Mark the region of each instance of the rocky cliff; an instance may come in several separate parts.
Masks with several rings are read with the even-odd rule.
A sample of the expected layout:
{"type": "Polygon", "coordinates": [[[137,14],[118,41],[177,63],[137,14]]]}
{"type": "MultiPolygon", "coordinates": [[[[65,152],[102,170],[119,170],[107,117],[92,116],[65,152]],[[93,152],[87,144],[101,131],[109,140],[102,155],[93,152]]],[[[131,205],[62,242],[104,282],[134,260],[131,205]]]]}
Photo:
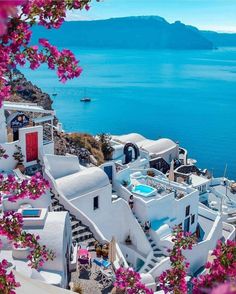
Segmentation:
{"type": "Polygon", "coordinates": [[[20,71],[16,70],[15,70],[12,75],[12,79],[11,84],[14,93],[11,97],[11,101],[20,102],[25,102],[36,103],[41,106],[45,109],[50,110],[52,110],[52,106],[53,102],[49,95],[46,93],[42,92],[42,90],[38,87],[30,82],[25,77],[20,71]]]}

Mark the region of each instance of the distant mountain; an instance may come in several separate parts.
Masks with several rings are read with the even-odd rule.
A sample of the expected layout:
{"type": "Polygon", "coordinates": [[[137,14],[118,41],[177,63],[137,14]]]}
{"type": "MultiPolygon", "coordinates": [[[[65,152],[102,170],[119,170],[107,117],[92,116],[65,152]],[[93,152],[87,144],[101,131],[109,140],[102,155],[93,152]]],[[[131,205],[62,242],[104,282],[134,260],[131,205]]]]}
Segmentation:
{"type": "Polygon", "coordinates": [[[212,42],[216,47],[236,47],[236,34],[234,33],[219,33],[211,31],[201,31],[201,34],[206,38],[212,42]]]}
{"type": "Polygon", "coordinates": [[[90,48],[108,48],[141,49],[172,49],[179,50],[202,49],[213,49],[214,45],[195,27],[187,26],[178,21],[172,24],[168,23],[165,19],[157,16],[150,16],[146,17],[137,17],[115,18],[106,20],[86,21],[74,21],[64,23],[60,30],[49,30],[45,31],[42,27],[36,27],[34,30],[36,37],[44,36],[50,40],[50,42],[59,46],[74,46],[90,48]]]}

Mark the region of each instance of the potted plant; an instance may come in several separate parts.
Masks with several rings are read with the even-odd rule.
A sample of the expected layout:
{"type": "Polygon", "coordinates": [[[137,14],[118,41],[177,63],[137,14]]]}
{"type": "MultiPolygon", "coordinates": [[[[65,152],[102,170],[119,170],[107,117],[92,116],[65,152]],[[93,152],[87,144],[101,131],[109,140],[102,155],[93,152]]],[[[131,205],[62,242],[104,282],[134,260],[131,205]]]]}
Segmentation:
{"type": "Polygon", "coordinates": [[[104,244],[102,248],[102,255],[104,259],[107,259],[108,257],[109,249],[109,245],[108,244],[104,244]]]}
{"type": "Polygon", "coordinates": [[[152,170],[148,170],[147,173],[147,175],[151,177],[155,177],[155,172],[152,170]]]}
{"type": "Polygon", "coordinates": [[[96,255],[99,259],[102,255],[102,246],[99,244],[97,244],[96,248],[95,246],[96,255]]]}
{"type": "Polygon", "coordinates": [[[25,170],[24,163],[23,165],[24,161],[24,155],[22,153],[21,147],[17,145],[15,145],[16,149],[16,150],[13,155],[13,157],[17,162],[16,168],[17,168],[23,173],[25,170]]]}
{"type": "Polygon", "coordinates": [[[23,260],[27,259],[27,255],[28,256],[30,252],[30,248],[28,247],[22,246],[21,242],[18,242],[12,245],[12,256],[17,259],[23,260]]]}
{"type": "Polygon", "coordinates": [[[123,289],[119,289],[121,288],[114,287],[111,292],[111,294],[124,294],[125,292],[125,290],[123,289]]]}
{"type": "Polygon", "coordinates": [[[7,153],[6,155],[6,151],[0,144],[0,159],[3,158],[3,159],[7,159],[8,157],[7,153]]]}
{"type": "Polygon", "coordinates": [[[123,180],[122,183],[123,186],[126,187],[129,185],[129,182],[125,180],[123,180]]]}
{"type": "Polygon", "coordinates": [[[76,282],[71,282],[70,281],[69,286],[71,290],[72,291],[76,293],[82,294],[83,293],[83,289],[81,284],[76,282]]]}
{"type": "Polygon", "coordinates": [[[132,239],[131,241],[130,235],[128,235],[125,241],[125,242],[127,245],[131,245],[132,243],[132,239]]]}

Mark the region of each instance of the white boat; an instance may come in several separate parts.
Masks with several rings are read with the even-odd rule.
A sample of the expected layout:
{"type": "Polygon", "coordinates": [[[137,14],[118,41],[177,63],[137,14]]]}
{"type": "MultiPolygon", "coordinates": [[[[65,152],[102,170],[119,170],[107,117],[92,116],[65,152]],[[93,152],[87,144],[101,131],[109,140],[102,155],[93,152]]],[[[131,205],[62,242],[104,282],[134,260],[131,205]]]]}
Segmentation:
{"type": "Polygon", "coordinates": [[[83,102],[91,102],[91,98],[87,97],[83,97],[85,98],[81,98],[80,101],[83,102]]]}
{"type": "Polygon", "coordinates": [[[82,102],[91,102],[91,97],[90,99],[87,95],[86,97],[86,89],[84,89],[84,97],[83,97],[79,100],[82,102]]]}

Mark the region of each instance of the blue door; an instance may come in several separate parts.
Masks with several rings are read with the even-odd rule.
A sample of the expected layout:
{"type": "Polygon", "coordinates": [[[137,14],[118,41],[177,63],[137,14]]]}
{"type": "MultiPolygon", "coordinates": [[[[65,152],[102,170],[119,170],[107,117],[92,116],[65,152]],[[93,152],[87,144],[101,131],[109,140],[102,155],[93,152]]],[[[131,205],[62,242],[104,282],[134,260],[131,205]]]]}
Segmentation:
{"type": "Polygon", "coordinates": [[[113,168],[112,166],[105,166],[104,169],[104,171],[107,175],[110,181],[112,181],[113,173],[112,167],[113,168]]]}
{"type": "Polygon", "coordinates": [[[190,228],[190,217],[189,217],[185,219],[184,224],[184,232],[189,232],[190,228]]]}
{"type": "Polygon", "coordinates": [[[132,160],[133,155],[132,150],[127,150],[125,156],[125,164],[127,164],[131,162],[132,160]]]}

